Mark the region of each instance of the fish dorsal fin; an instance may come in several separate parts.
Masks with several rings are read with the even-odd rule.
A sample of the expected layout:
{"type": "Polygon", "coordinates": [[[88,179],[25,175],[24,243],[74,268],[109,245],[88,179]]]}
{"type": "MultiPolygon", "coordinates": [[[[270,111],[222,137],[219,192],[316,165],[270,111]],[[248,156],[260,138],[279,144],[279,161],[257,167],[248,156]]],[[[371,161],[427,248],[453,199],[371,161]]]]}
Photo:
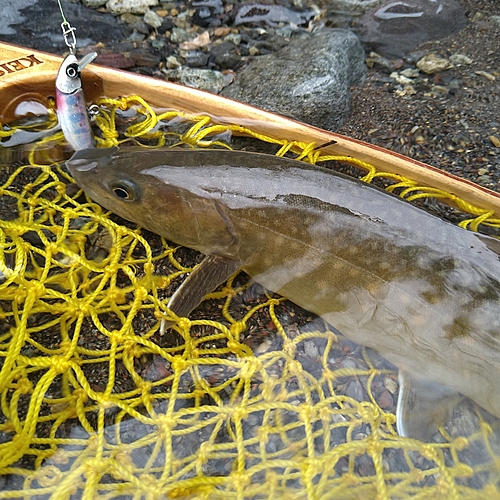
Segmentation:
{"type": "Polygon", "coordinates": [[[403,437],[408,437],[418,439],[422,441],[429,441],[440,425],[447,423],[455,406],[460,399],[459,393],[445,386],[414,375],[404,370],[400,370],[398,376],[400,387],[396,416],[398,433],[403,437]]]}

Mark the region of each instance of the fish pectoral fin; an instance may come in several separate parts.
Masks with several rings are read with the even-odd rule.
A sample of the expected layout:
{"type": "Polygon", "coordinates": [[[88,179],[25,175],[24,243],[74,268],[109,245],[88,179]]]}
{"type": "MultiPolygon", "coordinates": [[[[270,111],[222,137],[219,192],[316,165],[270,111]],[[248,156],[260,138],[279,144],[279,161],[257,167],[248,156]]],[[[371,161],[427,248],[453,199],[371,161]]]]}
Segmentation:
{"type": "Polygon", "coordinates": [[[400,387],[396,416],[398,433],[403,437],[408,437],[418,439],[422,441],[429,441],[433,433],[437,431],[438,427],[447,423],[455,406],[461,397],[459,393],[443,385],[414,375],[401,369],[398,376],[400,387]]]}
{"type": "Polygon", "coordinates": [[[201,263],[196,267],[169,300],[168,305],[169,309],[177,315],[182,317],[186,316],[200,304],[205,296],[216,288],[241,268],[242,262],[215,255],[210,255],[205,257],[201,263]]]}

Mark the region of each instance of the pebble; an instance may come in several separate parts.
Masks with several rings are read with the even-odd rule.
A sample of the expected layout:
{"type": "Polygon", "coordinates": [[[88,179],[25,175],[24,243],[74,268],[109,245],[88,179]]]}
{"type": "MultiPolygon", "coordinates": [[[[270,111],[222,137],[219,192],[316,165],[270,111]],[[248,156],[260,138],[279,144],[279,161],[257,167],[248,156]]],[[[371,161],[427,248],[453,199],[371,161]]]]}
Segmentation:
{"type": "Polygon", "coordinates": [[[380,70],[386,73],[390,73],[394,71],[394,66],[393,61],[388,58],[384,57],[379,54],[375,52],[370,52],[369,56],[364,60],[369,68],[375,68],[380,70]]]}
{"type": "Polygon", "coordinates": [[[240,62],[241,58],[237,53],[235,45],[233,43],[225,41],[221,43],[216,45],[212,48],[211,52],[214,57],[215,63],[220,69],[230,69],[235,67],[240,62]]]}
{"type": "Polygon", "coordinates": [[[108,0],[82,0],[82,4],[86,7],[87,7],[95,9],[99,8],[105,5],[107,1],[108,0]]]}
{"type": "Polygon", "coordinates": [[[224,11],[224,6],[221,0],[196,0],[191,3],[192,7],[196,9],[193,15],[193,21],[196,25],[204,27],[213,27],[218,26],[222,23],[219,17],[224,11]]]}
{"type": "Polygon", "coordinates": [[[490,134],[489,139],[494,146],[498,148],[500,148],[500,138],[497,137],[493,135],[491,135],[490,134]]]}
{"type": "Polygon", "coordinates": [[[399,387],[399,386],[393,378],[386,376],[384,379],[384,385],[387,390],[392,394],[394,394],[398,391],[399,387]]]}
{"type": "Polygon", "coordinates": [[[394,406],[394,399],[390,392],[387,389],[382,391],[379,395],[377,399],[377,402],[382,409],[387,410],[392,410],[394,406]]]}
{"type": "Polygon", "coordinates": [[[348,384],[345,392],[346,396],[350,397],[356,400],[357,401],[363,401],[365,396],[364,393],[362,384],[357,380],[356,379],[352,379],[348,384]]]}
{"type": "Polygon", "coordinates": [[[96,64],[100,64],[106,66],[114,68],[123,69],[131,68],[135,65],[134,61],[130,58],[120,53],[109,52],[111,53],[101,53],[95,60],[96,64]]]}
{"type": "Polygon", "coordinates": [[[415,95],[417,92],[413,86],[411,85],[405,85],[402,89],[398,89],[395,91],[396,95],[400,96],[404,96],[415,95]]]}
{"type": "Polygon", "coordinates": [[[327,9],[327,12],[331,12],[335,15],[339,15],[339,13],[346,13],[359,16],[365,13],[365,12],[378,6],[384,0],[316,0],[316,4],[321,8],[327,9]]]}
{"type": "Polygon", "coordinates": [[[414,68],[406,68],[400,72],[401,75],[408,78],[415,79],[413,78],[418,78],[420,75],[420,73],[418,69],[414,68]]]}
{"type": "Polygon", "coordinates": [[[399,83],[403,85],[408,85],[412,83],[412,80],[409,78],[397,72],[394,72],[390,74],[390,77],[397,81],[399,83]]]}
{"type": "Polygon", "coordinates": [[[432,96],[436,98],[440,97],[444,97],[448,94],[449,90],[447,87],[439,85],[433,85],[431,88],[431,92],[432,96]]]}
{"type": "Polygon", "coordinates": [[[423,72],[427,74],[433,74],[441,72],[449,69],[453,66],[448,59],[439,56],[433,53],[432,53],[425,56],[416,63],[417,67],[423,72]]]}
{"type": "Polygon", "coordinates": [[[166,59],[166,65],[167,69],[176,69],[183,65],[182,64],[174,55],[170,56],[166,59]]]}
{"type": "Polygon", "coordinates": [[[489,20],[490,22],[495,28],[500,29],[500,15],[493,15],[489,17],[489,20]]]}
{"type": "Polygon", "coordinates": [[[170,41],[173,43],[181,44],[181,43],[189,41],[192,37],[191,36],[185,29],[181,28],[173,27],[170,36],[170,41]]]}
{"type": "Polygon", "coordinates": [[[129,33],[132,34],[134,30],[145,35],[149,35],[150,29],[148,25],[144,21],[142,17],[134,14],[129,13],[125,13],[120,16],[121,21],[127,24],[127,28],[129,28],[129,33]]]}
{"type": "Polygon", "coordinates": [[[136,14],[142,14],[146,13],[149,9],[149,7],[153,7],[158,5],[158,0],[108,0],[106,4],[106,8],[108,12],[114,15],[120,15],[128,12],[136,14]]]}
{"type": "Polygon", "coordinates": [[[191,27],[191,19],[188,11],[186,11],[179,13],[176,17],[174,23],[176,27],[183,29],[187,29],[191,27]]]}
{"type": "Polygon", "coordinates": [[[456,53],[457,54],[452,54],[449,59],[452,64],[456,66],[465,65],[469,65],[474,61],[465,55],[456,53]]]}
{"type": "Polygon", "coordinates": [[[224,37],[224,41],[229,42],[237,46],[241,44],[242,38],[241,34],[233,33],[231,33],[224,37]]]}
{"type": "Polygon", "coordinates": [[[194,50],[206,46],[210,43],[210,35],[208,31],[204,31],[204,32],[194,38],[179,44],[179,48],[182,50],[194,50]]]}
{"type": "Polygon", "coordinates": [[[307,341],[304,341],[303,345],[304,349],[304,353],[309,357],[313,359],[319,358],[320,354],[318,348],[314,342],[310,340],[307,341]]]}
{"type": "Polygon", "coordinates": [[[163,19],[156,13],[153,11],[149,10],[145,13],[144,18],[144,22],[154,28],[158,28],[162,25],[163,19]]]}
{"type": "Polygon", "coordinates": [[[165,69],[161,71],[166,75],[168,80],[180,83],[189,87],[196,88],[214,93],[218,93],[232,82],[233,76],[231,75],[225,75],[219,71],[204,69],[181,67],[177,69],[165,69]]]}
{"type": "MultiPolygon", "coordinates": [[[[193,68],[202,67],[206,66],[209,58],[209,54],[198,50],[191,50],[189,51],[180,51],[180,54],[184,61],[186,65],[193,68]]],[[[177,64],[179,65],[174,67],[177,67],[181,64],[177,64]]],[[[168,61],[167,66],[168,68],[168,61]]]]}
{"type": "Polygon", "coordinates": [[[275,26],[281,23],[288,23],[297,26],[305,24],[314,17],[315,13],[313,9],[302,11],[292,10],[280,5],[274,5],[253,3],[244,4],[239,7],[235,16],[234,23],[235,26],[242,24],[255,23],[264,23],[270,26],[275,26]]]}
{"type": "Polygon", "coordinates": [[[134,62],[136,66],[155,67],[159,64],[161,58],[150,51],[146,49],[136,49],[130,52],[130,57],[134,62]]]}
{"type": "Polygon", "coordinates": [[[138,23],[142,20],[141,16],[127,12],[120,16],[120,20],[124,23],[133,25],[134,24],[138,23]]]}
{"type": "Polygon", "coordinates": [[[127,37],[127,40],[134,43],[141,42],[146,38],[146,34],[140,32],[136,29],[134,29],[132,33],[127,37]]]}
{"type": "Polygon", "coordinates": [[[479,70],[480,71],[475,71],[475,74],[485,77],[488,81],[493,81],[497,78],[493,75],[485,71],[479,70]]]}

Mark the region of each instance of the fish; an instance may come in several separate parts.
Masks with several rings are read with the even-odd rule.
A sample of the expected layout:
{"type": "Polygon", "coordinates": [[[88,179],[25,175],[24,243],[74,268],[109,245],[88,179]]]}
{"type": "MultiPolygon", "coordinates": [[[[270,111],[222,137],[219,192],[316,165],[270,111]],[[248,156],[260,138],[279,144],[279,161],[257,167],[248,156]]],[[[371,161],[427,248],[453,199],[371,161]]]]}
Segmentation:
{"type": "Polygon", "coordinates": [[[79,62],[75,55],[71,52],[63,61],[59,69],[56,79],[56,99],[57,113],[61,128],[67,141],[75,151],[91,148],[95,146],[86,106],[86,102],[82,86],[81,75],[82,69],[96,58],[98,53],[92,52],[88,54],[79,62]]]}
{"type": "Polygon", "coordinates": [[[169,308],[179,316],[188,316],[207,294],[241,269],[257,282],[320,317],[352,341],[375,350],[399,369],[400,391],[396,413],[397,433],[427,442],[446,421],[462,394],[495,416],[500,418],[500,392],[497,387],[500,371],[500,241],[451,224],[383,190],[325,168],[282,157],[241,151],[187,149],[109,149],[81,150],[65,163],[77,183],[94,201],[124,218],[181,245],[197,250],[206,256],[168,301],[169,308]]]}

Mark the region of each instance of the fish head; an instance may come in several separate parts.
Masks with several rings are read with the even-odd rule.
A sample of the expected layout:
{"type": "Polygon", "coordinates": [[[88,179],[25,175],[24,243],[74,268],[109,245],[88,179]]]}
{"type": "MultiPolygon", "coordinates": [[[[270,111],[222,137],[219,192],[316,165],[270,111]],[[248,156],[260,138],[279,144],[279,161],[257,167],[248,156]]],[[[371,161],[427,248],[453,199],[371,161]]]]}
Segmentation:
{"type": "Polygon", "coordinates": [[[78,60],[74,54],[69,54],[63,61],[59,69],[56,80],[56,89],[65,94],[71,94],[82,88],[82,85],[78,60]]]}
{"type": "Polygon", "coordinates": [[[104,149],[94,148],[77,151],[65,164],[78,184],[92,200],[120,216],[177,244],[195,249],[207,255],[219,255],[231,258],[238,257],[239,240],[223,207],[219,206],[216,200],[198,194],[196,177],[179,160],[183,156],[175,155],[175,161],[169,162],[169,151],[135,149],[118,152],[118,147],[104,149]],[[149,174],[152,169],[161,171],[161,176],[149,174]],[[191,178],[191,183],[186,184],[185,178],[191,178]]]}

